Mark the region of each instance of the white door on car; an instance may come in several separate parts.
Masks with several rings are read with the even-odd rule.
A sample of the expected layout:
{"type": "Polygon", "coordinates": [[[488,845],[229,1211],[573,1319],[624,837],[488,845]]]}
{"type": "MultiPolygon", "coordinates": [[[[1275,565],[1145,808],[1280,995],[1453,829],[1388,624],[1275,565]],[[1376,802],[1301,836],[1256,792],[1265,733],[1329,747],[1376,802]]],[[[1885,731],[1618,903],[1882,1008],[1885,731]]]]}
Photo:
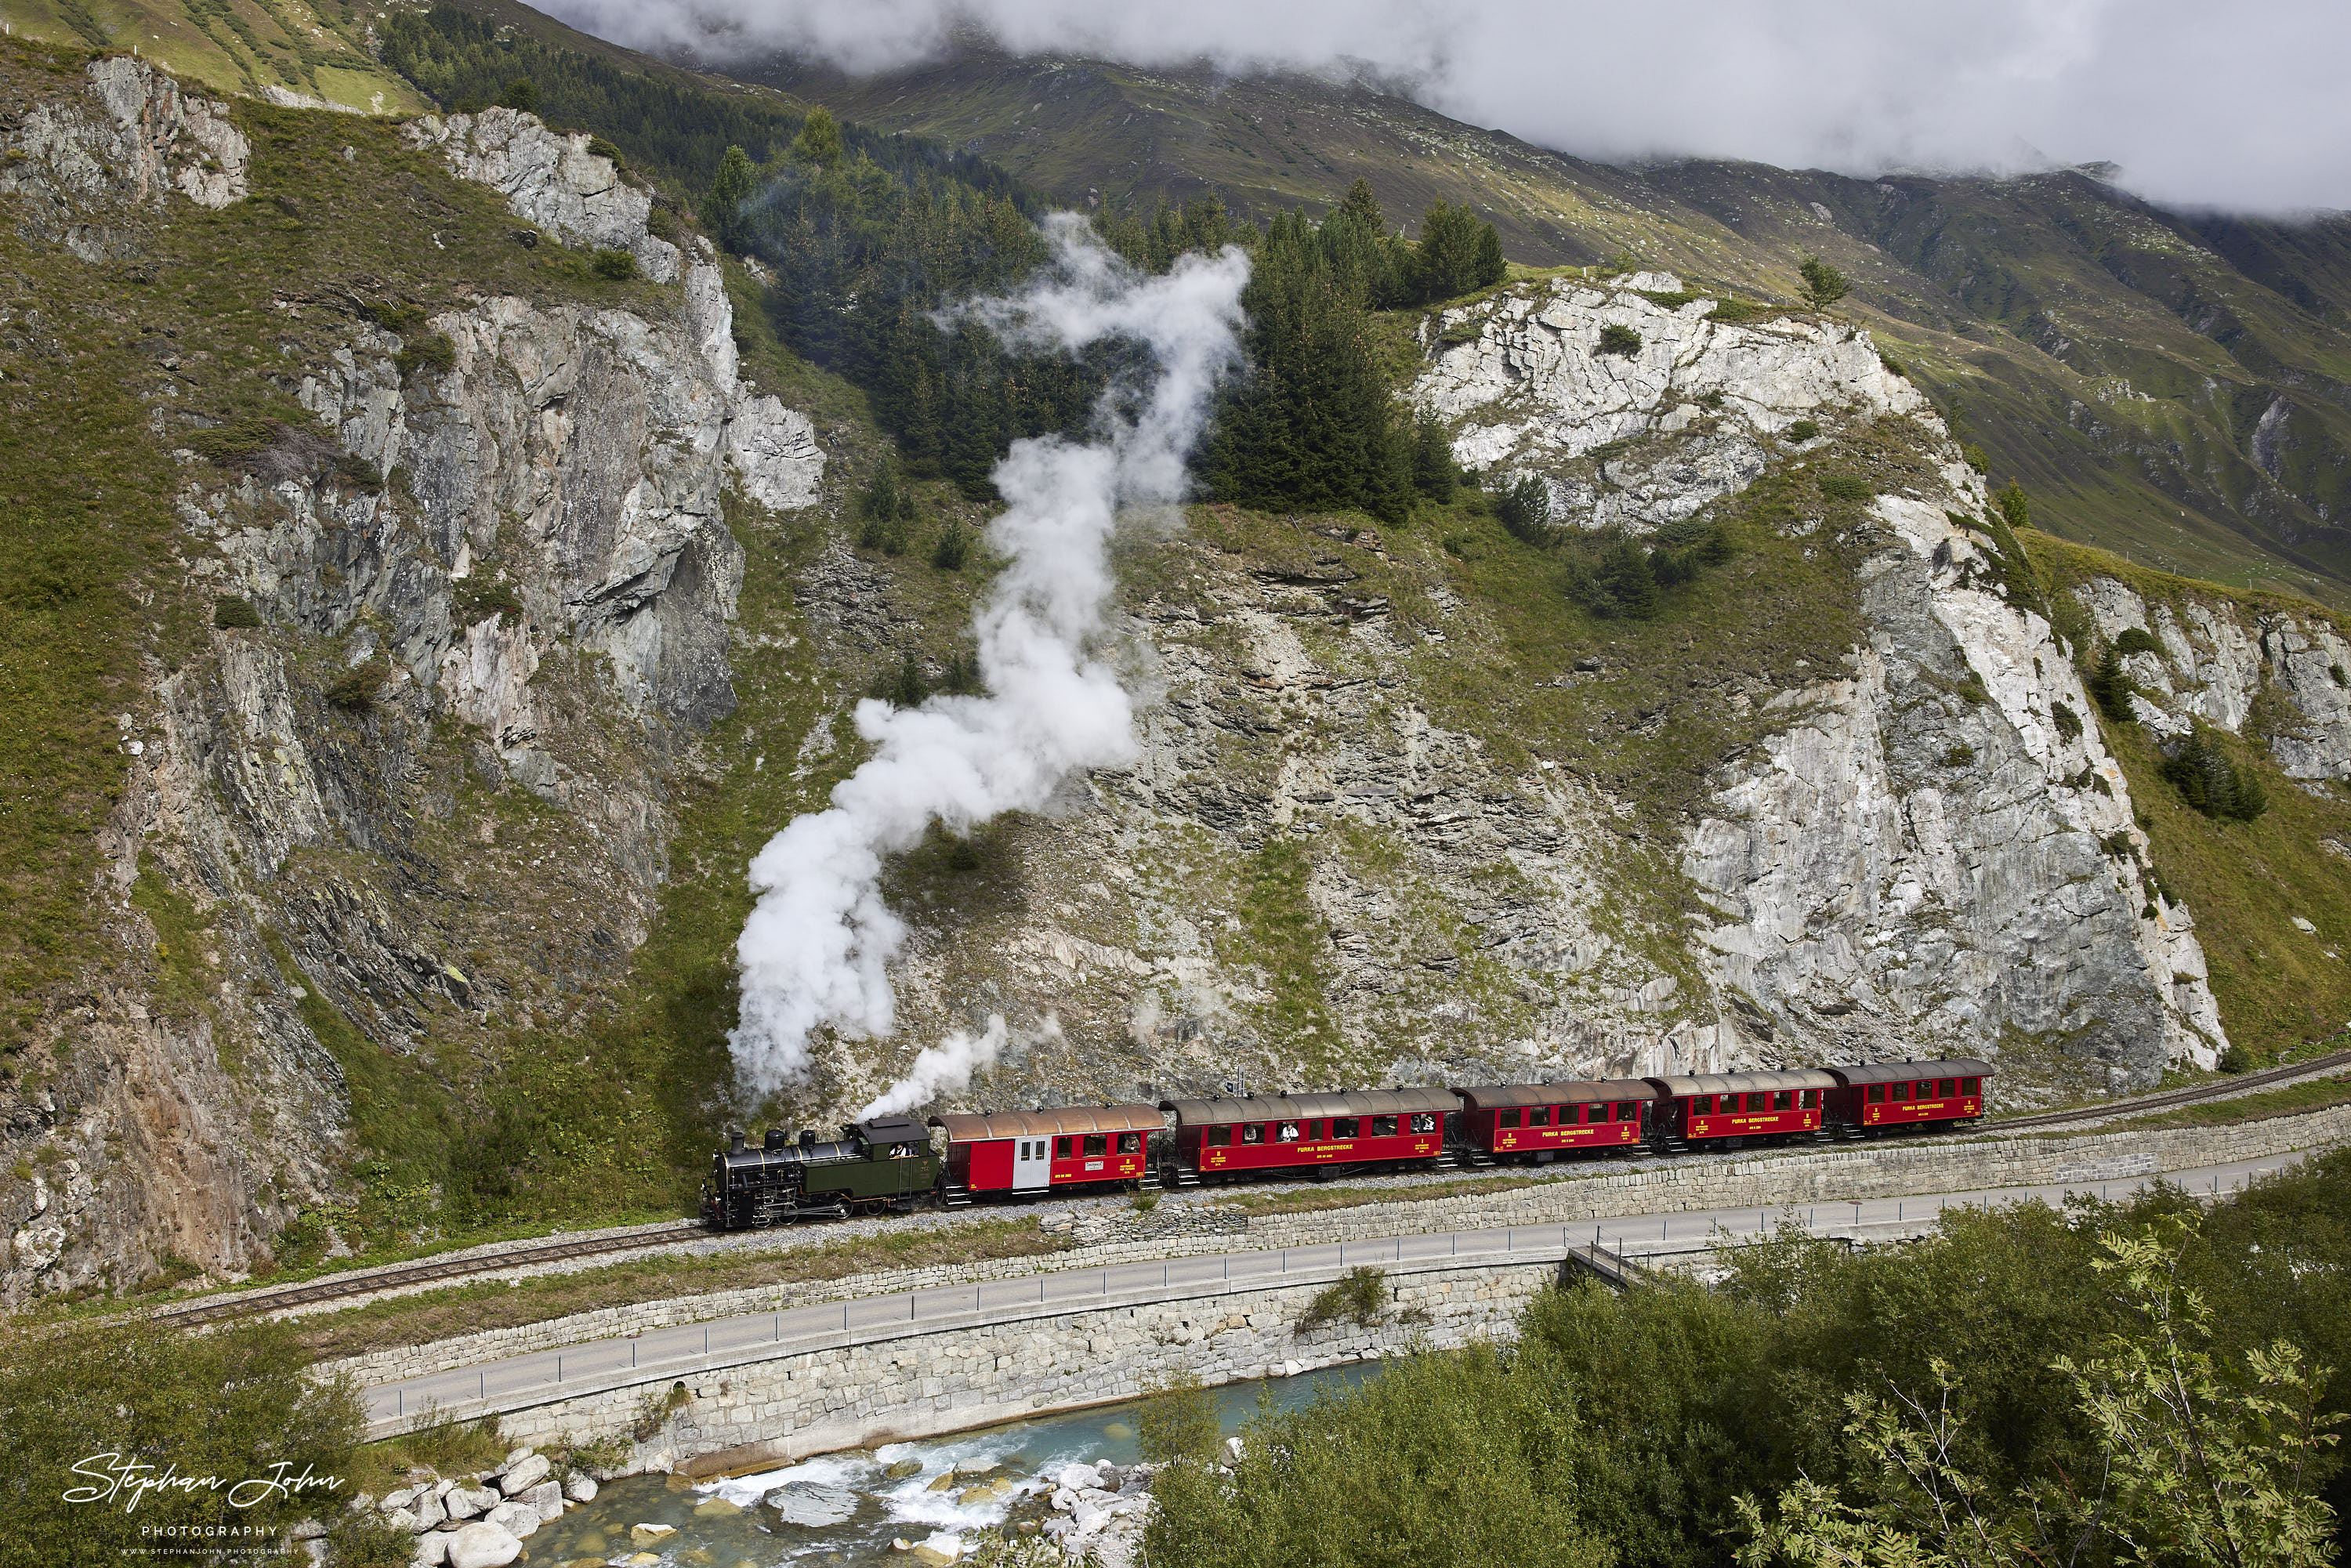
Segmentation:
{"type": "Polygon", "coordinates": [[[1016,1191],[1043,1190],[1050,1186],[1050,1139],[1040,1137],[1019,1140],[1016,1144],[1013,1186],[1016,1191]]]}

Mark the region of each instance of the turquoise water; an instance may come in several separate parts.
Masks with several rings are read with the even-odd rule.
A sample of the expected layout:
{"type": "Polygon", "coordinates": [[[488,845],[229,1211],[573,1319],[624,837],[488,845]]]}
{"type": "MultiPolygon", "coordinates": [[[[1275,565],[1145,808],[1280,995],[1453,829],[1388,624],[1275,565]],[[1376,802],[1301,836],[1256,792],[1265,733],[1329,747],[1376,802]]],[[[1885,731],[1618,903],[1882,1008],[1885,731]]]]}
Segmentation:
{"type": "MultiPolygon", "coordinates": [[[[529,1568],[622,1560],[642,1550],[677,1568],[775,1568],[778,1564],[847,1565],[887,1563],[901,1568],[910,1560],[891,1547],[896,1538],[952,1552],[967,1532],[1003,1522],[1011,1499],[957,1502],[962,1487],[932,1491],[932,1482],[961,1467],[998,1464],[982,1479],[1027,1480],[1048,1468],[1108,1459],[1123,1465],[1136,1461],[1135,1404],[1126,1402],[923,1440],[820,1457],[799,1464],[697,1485],[658,1475],[628,1478],[605,1486],[595,1499],[527,1540],[529,1568]],[[858,1494],[857,1512],[843,1523],[813,1530],[785,1524],[759,1501],[774,1487],[797,1480],[840,1487],[858,1494]],[[632,1543],[632,1528],[640,1523],[674,1526],[676,1534],[632,1543]]],[[[1361,1364],[1290,1378],[1233,1385],[1215,1391],[1224,1433],[1236,1434],[1265,1400],[1278,1409],[1304,1404],[1324,1387],[1343,1392],[1377,1372],[1377,1364],[1361,1364]]]]}

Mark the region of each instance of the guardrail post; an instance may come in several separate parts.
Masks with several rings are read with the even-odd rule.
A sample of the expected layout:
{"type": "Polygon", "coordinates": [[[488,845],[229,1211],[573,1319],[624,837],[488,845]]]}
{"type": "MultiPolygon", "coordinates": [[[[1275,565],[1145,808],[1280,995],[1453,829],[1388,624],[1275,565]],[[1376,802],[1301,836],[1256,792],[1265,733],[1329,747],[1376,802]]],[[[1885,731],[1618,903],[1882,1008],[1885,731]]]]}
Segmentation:
{"type": "Polygon", "coordinates": [[[558,1375],[557,1380],[559,1384],[564,1379],[563,1355],[559,1352],[558,1365],[558,1375]]]}

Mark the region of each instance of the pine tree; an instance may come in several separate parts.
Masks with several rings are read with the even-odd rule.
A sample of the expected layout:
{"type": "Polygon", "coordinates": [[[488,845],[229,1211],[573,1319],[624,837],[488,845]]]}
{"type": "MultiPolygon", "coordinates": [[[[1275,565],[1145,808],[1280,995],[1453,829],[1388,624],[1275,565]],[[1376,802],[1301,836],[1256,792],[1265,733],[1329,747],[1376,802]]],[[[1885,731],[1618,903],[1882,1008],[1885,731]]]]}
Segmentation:
{"type": "Polygon", "coordinates": [[[1659,609],[1658,586],[1647,556],[1637,543],[1629,538],[1617,538],[1604,549],[1596,575],[1600,585],[1614,601],[1620,614],[1637,620],[1654,619],[1659,609]]]}
{"type": "Polygon", "coordinates": [[[820,168],[831,168],[841,161],[844,149],[839,123],[827,109],[820,105],[810,110],[789,151],[789,155],[794,162],[820,168]]]}
{"type": "Polygon", "coordinates": [[[1440,423],[1425,416],[1416,422],[1414,465],[1414,482],[1420,494],[1439,505],[1451,503],[1457,491],[1458,477],[1450,441],[1440,423]]]}
{"type": "Polygon", "coordinates": [[[700,205],[701,219],[714,238],[726,248],[738,252],[744,249],[747,235],[740,211],[741,205],[755,191],[757,183],[753,163],[740,146],[729,145],[700,205]]]}
{"type": "Polygon", "coordinates": [[[1383,210],[1367,179],[1360,176],[1353,183],[1332,217],[1344,216],[1375,237],[1385,237],[1386,227],[1383,210]]]}
{"type": "Polygon", "coordinates": [[[1816,309],[1823,309],[1844,297],[1849,287],[1848,280],[1842,272],[1815,256],[1807,256],[1799,268],[1808,302],[1816,309]]]}

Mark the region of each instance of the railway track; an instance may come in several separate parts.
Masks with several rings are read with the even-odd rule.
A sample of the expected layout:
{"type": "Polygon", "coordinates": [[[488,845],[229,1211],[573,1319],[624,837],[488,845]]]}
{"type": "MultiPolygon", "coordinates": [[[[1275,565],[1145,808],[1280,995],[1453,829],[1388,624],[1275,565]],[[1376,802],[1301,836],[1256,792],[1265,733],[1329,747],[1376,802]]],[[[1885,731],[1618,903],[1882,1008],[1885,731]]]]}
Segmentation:
{"type": "MultiPolygon", "coordinates": [[[[576,1239],[469,1256],[423,1260],[416,1262],[157,1310],[153,1316],[176,1324],[197,1325],[298,1306],[347,1299],[543,1263],[659,1247],[707,1234],[698,1221],[684,1219],[618,1235],[576,1239]]],[[[2001,1133],[2150,1113],[2240,1094],[2274,1084],[2316,1076],[2351,1066],[2351,1049],[2300,1062],[2235,1076],[2222,1081],[2116,1102],[1986,1123],[1980,1131],[2001,1133]]]]}
{"type": "Polygon", "coordinates": [[[1983,1123],[1979,1131],[2000,1133],[2086,1121],[2140,1115],[2185,1105],[2233,1097],[2268,1086],[2314,1077],[2351,1066],[2351,1049],[2306,1061],[2236,1075],[2216,1082],[2093,1105],[1983,1123]]]}
{"type": "Polygon", "coordinates": [[[382,1291],[537,1264],[661,1246],[707,1234],[698,1220],[684,1219],[625,1234],[577,1239],[470,1256],[424,1260],[354,1275],[346,1275],[157,1310],[154,1318],[180,1325],[196,1325],[296,1306],[375,1294],[382,1291]]]}

